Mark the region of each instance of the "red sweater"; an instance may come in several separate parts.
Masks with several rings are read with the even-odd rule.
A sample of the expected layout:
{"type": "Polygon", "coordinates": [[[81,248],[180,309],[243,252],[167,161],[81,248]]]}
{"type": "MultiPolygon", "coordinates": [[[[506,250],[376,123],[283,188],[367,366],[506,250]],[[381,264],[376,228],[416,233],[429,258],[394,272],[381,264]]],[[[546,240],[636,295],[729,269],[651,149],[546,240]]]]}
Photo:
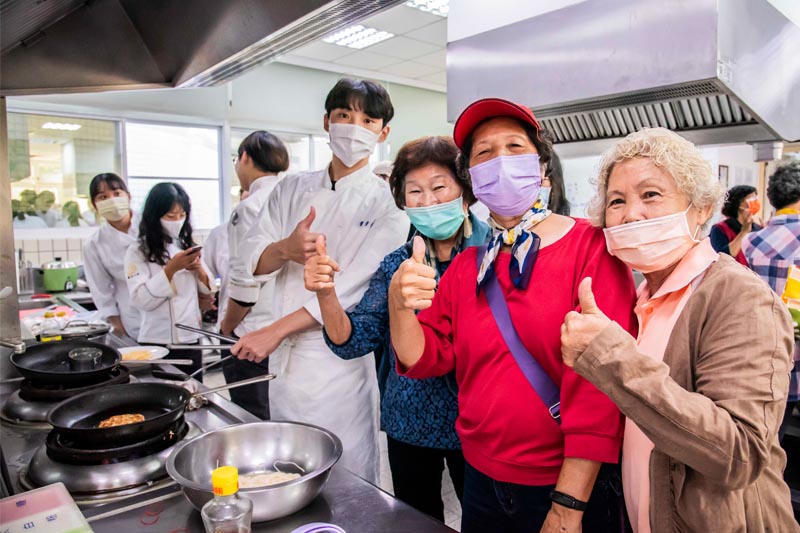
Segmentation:
{"type": "Polygon", "coordinates": [[[496,271],[516,329],[524,345],[560,388],[562,425],[558,425],[521,371],[501,336],[483,291],[476,297],[476,248],[470,248],[457,256],[441,280],[431,308],[417,315],[425,336],[425,350],[418,363],[407,371],[398,365],[398,373],[415,379],[443,375],[455,369],[459,390],[458,398],[459,414],[456,425],[466,460],[474,467],[495,480],[527,485],[546,485],[556,483],[564,456],[613,463],[618,461],[623,429],[622,416],[612,402],[591,384],[562,363],[560,329],[567,311],[578,310],[578,285],[583,278],[592,276],[594,293],[598,304],[607,316],[635,335],[636,323],[633,312],[635,293],[631,271],[622,263],[608,254],[602,230],[594,228],[586,221],[578,219],[572,229],[557,242],[540,249],[527,291],[515,289],[509,275],[510,254],[501,252],[496,260],[496,271]]]}

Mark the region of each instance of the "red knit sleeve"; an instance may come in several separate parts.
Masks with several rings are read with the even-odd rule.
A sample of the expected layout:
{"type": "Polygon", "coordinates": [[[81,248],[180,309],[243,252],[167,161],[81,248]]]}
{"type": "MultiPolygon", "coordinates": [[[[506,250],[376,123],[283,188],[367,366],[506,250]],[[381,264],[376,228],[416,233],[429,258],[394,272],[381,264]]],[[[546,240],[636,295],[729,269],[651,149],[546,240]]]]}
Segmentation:
{"type": "MultiPolygon", "coordinates": [[[[614,463],[618,461],[624,426],[623,417],[611,400],[588,381],[578,375],[573,369],[565,367],[562,375],[561,390],[561,402],[562,429],[565,445],[564,456],[614,463]]],[[[636,297],[631,270],[618,260],[607,253],[602,232],[593,229],[583,267],[578,269],[578,278],[573,282],[575,310],[579,312],[577,288],[583,278],[591,276],[594,295],[600,309],[609,317],[635,336],[638,325],[633,311],[636,297]]]]}
{"type": "Polygon", "coordinates": [[[419,313],[417,317],[425,336],[425,345],[423,354],[419,361],[411,368],[405,369],[397,361],[397,373],[402,376],[420,379],[441,376],[455,369],[455,355],[453,345],[453,336],[454,284],[457,285],[458,271],[467,266],[464,256],[470,256],[474,262],[476,255],[464,252],[456,258],[439,281],[438,288],[431,307],[419,313]]]}

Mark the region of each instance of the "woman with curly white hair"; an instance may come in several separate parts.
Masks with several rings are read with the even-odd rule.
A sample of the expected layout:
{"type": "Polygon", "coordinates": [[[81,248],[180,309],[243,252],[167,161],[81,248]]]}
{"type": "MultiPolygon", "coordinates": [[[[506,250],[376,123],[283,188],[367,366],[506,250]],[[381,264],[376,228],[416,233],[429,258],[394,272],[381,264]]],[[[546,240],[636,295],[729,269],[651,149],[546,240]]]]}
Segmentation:
{"type": "MultiPolygon", "coordinates": [[[[707,239],[697,240],[702,227],[707,223],[723,191],[710,166],[692,144],[671,131],[659,128],[641,130],[619,141],[604,155],[590,212],[596,225],[604,227],[608,251],[644,275],[635,310],[640,322],[636,340],[596,307],[590,279],[583,279],[579,290],[581,313],[569,312],[562,326],[562,355],[564,362],[609,396],[627,418],[623,446],[623,483],[629,516],[635,532],[690,531],[800,531],[793,517],[789,490],[782,476],[787,459],[776,438],[787,396],[793,339],[789,314],[778,297],[757,277],[729,256],[716,254],[707,239]]],[[[597,291],[614,290],[598,286],[597,291]]]]}

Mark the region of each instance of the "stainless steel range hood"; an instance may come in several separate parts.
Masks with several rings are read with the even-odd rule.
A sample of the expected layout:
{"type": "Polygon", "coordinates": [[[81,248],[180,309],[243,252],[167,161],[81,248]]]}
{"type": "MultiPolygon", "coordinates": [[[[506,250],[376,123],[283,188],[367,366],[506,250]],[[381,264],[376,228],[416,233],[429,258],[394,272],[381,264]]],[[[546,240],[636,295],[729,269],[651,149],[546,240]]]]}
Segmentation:
{"type": "Polygon", "coordinates": [[[215,85],[231,79],[256,66],[363,18],[399,3],[404,0],[52,0],[46,1],[0,0],[0,95],[44,94],[158,87],[194,87],[215,85]]]}
{"type": "Polygon", "coordinates": [[[474,99],[491,96],[505,97],[530,106],[558,143],[581,143],[623,136],[645,126],[664,126],[702,144],[800,139],[800,29],[765,0],[589,0],[447,44],[448,119],[453,120],[474,99]]]}

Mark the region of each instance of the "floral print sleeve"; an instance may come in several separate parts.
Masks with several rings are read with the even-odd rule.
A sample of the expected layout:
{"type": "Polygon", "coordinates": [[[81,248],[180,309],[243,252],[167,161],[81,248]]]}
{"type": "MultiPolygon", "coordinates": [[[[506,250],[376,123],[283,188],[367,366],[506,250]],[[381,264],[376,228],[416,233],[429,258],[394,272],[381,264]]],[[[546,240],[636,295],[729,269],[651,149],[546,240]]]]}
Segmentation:
{"type": "Polygon", "coordinates": [[[388,290],[392,277],[402,262],[410,257],[406,244],[384,258],[380,266],[371,279],[367,290],[355,308],[347,314],[351,322],[351,336],[345,343],[338,345],[332,342],[324,331],[324,338],[329,348],[339,357],[347,360],[367,355],[386,344],[389,328],[388,299],[388,290]]]}

